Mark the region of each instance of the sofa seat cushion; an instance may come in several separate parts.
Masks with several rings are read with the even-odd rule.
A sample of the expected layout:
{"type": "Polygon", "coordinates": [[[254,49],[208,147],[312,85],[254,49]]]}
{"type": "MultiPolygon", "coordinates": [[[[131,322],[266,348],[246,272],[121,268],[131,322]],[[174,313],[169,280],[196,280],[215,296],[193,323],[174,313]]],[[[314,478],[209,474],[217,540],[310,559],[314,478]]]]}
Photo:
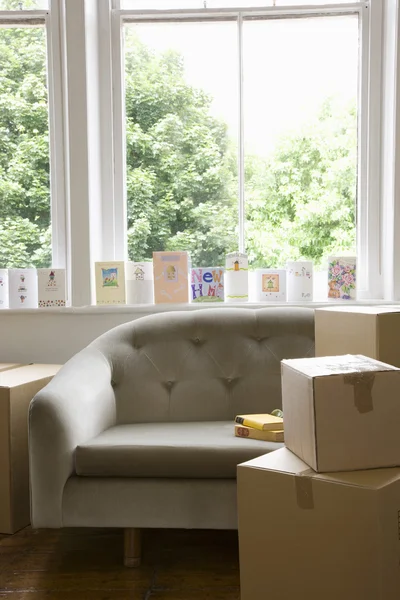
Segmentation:
{"type": "Polygon", "coordinates": [[[279,448],[282,444],[234,437],[234,424],[230,421],[218,421],[216,422],[145,423],[114,426],[86,443],[77,447],[75,456],[76,474],[83,476],[109,477],[194,478],[236,478],[236,465],[279,448]]]}

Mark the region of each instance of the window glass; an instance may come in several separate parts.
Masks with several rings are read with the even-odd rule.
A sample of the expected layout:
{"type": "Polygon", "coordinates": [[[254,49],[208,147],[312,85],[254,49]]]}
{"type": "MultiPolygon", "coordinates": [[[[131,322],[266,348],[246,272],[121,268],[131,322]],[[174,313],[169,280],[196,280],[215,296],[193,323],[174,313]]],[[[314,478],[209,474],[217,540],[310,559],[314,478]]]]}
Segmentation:
{"type": "Polygon", "coordinates": [[[0,268],[26,267],[30,266],[43,267],[49,266],[51,261],[49,151],[48,102],[46,71],[46,32],[44,27],[1,27],[0,32],[0,268]]]}

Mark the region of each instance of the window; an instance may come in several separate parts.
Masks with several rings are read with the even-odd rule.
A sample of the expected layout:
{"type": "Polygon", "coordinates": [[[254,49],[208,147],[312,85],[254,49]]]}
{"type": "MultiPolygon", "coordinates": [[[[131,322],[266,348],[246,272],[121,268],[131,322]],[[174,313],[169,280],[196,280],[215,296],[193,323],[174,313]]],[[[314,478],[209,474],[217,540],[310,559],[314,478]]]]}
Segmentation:
{"type": "Polygon", "coordinates": [[[52,238],[49,115],[48,53],[50,45],[48,19],[47,4],[44,0],[18,2],[14,0],[0,0],[0,267],[6,268],[35,266],[44,267],[52,265],[52,238]]]}
{"type": "Polygon", "coordinates": [[[223,10],[224,2],[213,2],[214,11],[203,10],[190,0],[173,4],[179,10],[162,13],[162,2],[145,5],[158,11],[146,14],[144,5],[137,0],[125,0],[121,6],[127,10],[121,13],[124,55],[127,233],[128,255],[131,260],[151,258],[153,250],[188,250],[194,266],[222,265],[227,252],[237,249],[248,252],[251,267],[283,267],[287,260],[313,260],[317,270],[325,269],[328,256],[334,254],[355,254],[357,249],[357,215],[362,202],[360,182],[367,175],[360,167],[360,141],[367,133],[359,127],[361,99],[360,38],[365,4],[336,8],[275,8],[241,11],[223,10]]]}

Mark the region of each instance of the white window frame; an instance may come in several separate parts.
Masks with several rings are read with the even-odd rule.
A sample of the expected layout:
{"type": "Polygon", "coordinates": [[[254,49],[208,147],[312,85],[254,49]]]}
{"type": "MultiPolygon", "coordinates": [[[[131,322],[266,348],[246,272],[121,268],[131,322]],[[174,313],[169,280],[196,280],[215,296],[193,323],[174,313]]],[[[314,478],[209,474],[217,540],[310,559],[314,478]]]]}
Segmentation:
{"type": "Polygon", "coordinates": [[[50,10],[24,10],[0,11],[0,25],[12,27],[42,25],[46,28],[47,58],[47,76],[48,98],[49,128],[50,193],[51,228],[52,236],[52,267],[57,268],[66,268],[67,246],[66,224],[65,153],[64,122],[62,72],[62,54],[60,28],[60,5],[59,0],[50,0],[50,10]]]}
{"type": "MultiPolygon", "coordinates": [[[[358,299],[383,299],[381,219],[381,87],[382,65],[382,0],[323,5],[283,6],[225,9],[141,10],[129,9],[120,9],[120,0],[112,0],[112,71],[114,95],[113,111],[114,133],[114,235],[117,256],[127,260],[127,251],[125,132],[123,27],[126,22],[139,22],[145,20],[176,21],[188,18],[203,18],[233,17],[239,21],[239,48],[241,48],[241,22],[246,16],[257,15],[274,17],[289,16],[318,16],[358,14],[360,27],[359,112],[359,136],[357,228],[358,284],[358,299]]],[[[244,251],[244,183],[243,170],[239,168],[239,250],[244,251]]],[[[243,113],[242,98],[239,93],[239,167],[243,162],[243,113]]],[[[239,78],[243,75],[239,66],[239,78]]]]}

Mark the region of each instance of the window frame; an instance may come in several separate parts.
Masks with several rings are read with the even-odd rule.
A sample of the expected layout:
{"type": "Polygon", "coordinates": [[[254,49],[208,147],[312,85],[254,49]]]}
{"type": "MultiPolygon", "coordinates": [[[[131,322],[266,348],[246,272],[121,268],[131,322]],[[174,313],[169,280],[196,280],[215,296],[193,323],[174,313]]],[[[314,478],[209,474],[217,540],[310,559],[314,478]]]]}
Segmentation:
{"type": "Polygon", "coordinates": [[[50,0],[49,9],[0,11],[0,26],[9,27],[44,25],[46,32],[47,63],[48,118],[49,132],[49,164],[50,186],[50,210],[52,241],[52,268],[66,268],[67,246],[66,211],[65,142],[64,133],[65,127],[64,118],[62,74],[62,53],[60,29],[60,0],[50,0]]]}
{"type": "MultiPolygon", "coordinates": [[[[239,77],[242,78],[242,61],[241,24],[247,16],[261,16],[275,18],[285,16],[321,16],[357,14],[359,18],[360,55],[358,112],[359,116],[358,135],[359,157],[358,161],[357,220],[358,287],[358,299],[381,299],[383,294],[381,247],[381,185],[380,146],[381,102],[380,85],[382,73],[382,0],[375,0],[342,4],[282,6],[226,9],[184,9],[162,10],[120,9],[120,0],[112,0],[112,64],[114,97],[113,110],[114,134],[114,236],[117,255],[127,260],[126,179],[125,148],[124,67],[123,28],[125,23],[149,20],[162,21],[180,21],[199,18],[211,20],[223,17],[233,18],[239,22],[239,77]]],[[[239,93],[239,113],[240,117],[239,136],[239,206],[239,250],[244,251],[244,222],[243,131],[243,99],[239,93]]]]}

